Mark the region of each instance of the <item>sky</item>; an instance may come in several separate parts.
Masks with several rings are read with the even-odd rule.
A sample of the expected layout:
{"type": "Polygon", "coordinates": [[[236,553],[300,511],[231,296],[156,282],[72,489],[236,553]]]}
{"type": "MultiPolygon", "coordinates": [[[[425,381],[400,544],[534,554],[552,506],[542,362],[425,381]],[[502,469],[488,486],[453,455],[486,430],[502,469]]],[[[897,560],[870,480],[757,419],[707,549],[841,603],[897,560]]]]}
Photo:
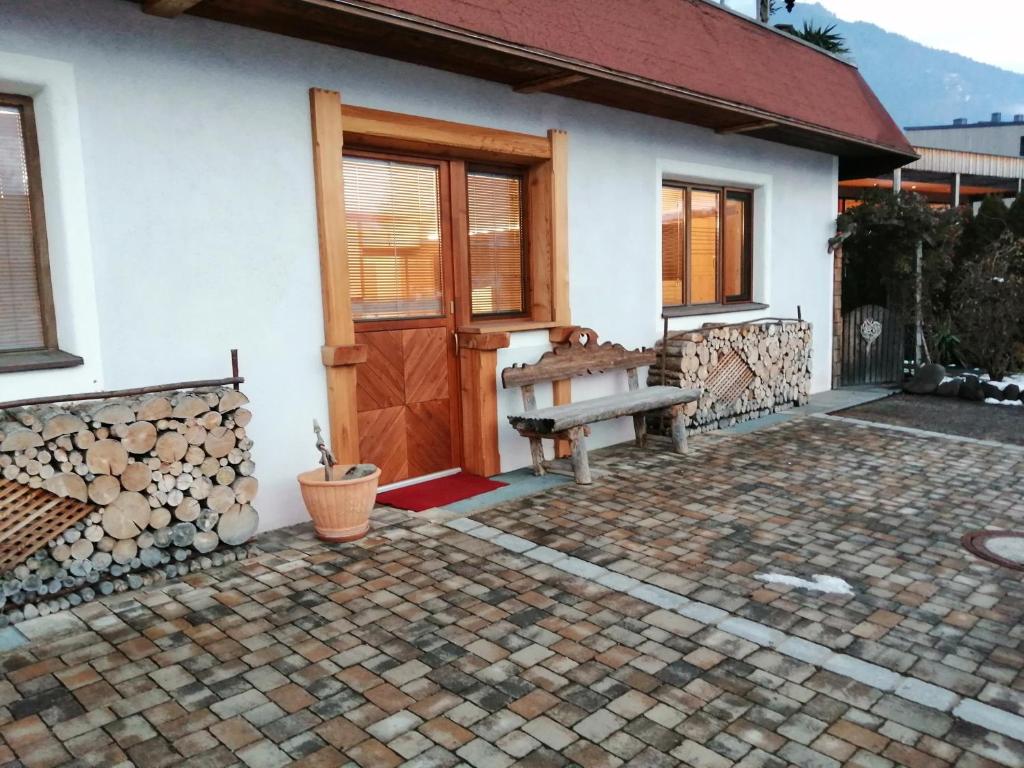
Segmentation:
{"type": "MultiPolygon", "coordinates": [[[[1024,26],[1024,0],[973,0],[969,4],[952,0],[816,0],[842,20],[870,22],[888,31],[900,34],[930,47],[956,52],[978,61],[1024,74],[1024,46],[1020,41],[1021,30],[1024,26]]],[[[727,0],[726,4],[745,13],[752,13],[757,0],[727,0]]]]}

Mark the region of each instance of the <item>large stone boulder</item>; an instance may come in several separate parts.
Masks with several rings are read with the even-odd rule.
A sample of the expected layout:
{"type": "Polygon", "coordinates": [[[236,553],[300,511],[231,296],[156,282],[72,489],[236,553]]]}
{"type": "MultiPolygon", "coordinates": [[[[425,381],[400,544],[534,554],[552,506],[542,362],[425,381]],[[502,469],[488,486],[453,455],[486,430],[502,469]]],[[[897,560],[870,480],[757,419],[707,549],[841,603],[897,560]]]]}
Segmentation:
{"type": "Polygon", "coordinates": [[[1020,399],[1021,391],[1020,387],[1015,384],[1009,384],[1003,388],[1004,399],[1012,401],[1020,399]]]}
{"type": "Polygon", "coordinates": [[[958,395],[962,399],[979,402],[984,400],[985,396],[981,381],[977,376],[971,375],[965,375],[961,383],[958,395]]]}
{"type": "Polygon", "coordinates": [[[946,370],[944,366],[932,363],[921,366],[912,378],[903,384],[903,390],[908,393],[915,394],[933,394],[946,376],[946,370]]]}
{"type": "Polygon", "coordinates": [[[942,382],[937,388],[935,392],[936,395],[946,397],[957,397],[959,393],[961,383],[961,379],[957,378],[953,378],[942,382]]]}
{"type": "Polygon", "coordinates": [[[982,384],[982,389],[986,399],[992,398],[1002,402],[1005,397],[1003,389],[985,380],[982,384]]]}

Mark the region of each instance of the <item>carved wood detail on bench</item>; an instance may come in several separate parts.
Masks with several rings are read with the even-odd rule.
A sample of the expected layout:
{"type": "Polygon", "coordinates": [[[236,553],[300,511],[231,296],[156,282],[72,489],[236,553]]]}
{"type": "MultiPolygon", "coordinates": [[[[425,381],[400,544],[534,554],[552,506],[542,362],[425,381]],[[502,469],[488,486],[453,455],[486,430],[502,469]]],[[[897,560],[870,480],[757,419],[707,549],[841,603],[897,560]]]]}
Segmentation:
{"type": "Polygon", "coordinates": [[[618,343],[608,342],[599,343],[597,332],[588,328],[573,328],[565,343],[542,355],[538,362],[531,364],[517,364],[505,369],[502,374],[504,388],[528,385],[548,381],[557,380],[620,369],[634,369],[656,363],[656,352],[652,349],[628,350],[618,343]]]}
{"type": "Polygon", "coordinates": [[[529,439],[535,475],[544,475],[546,465],[541,439],[567,439],[570,443],[573,472],[577,483],[588,485],[591,481],[585,438],[590,433],[589,424],[623,416],[633,416],[637,446],[646,446],[646,412],[666,412],[671,416],[673,448],[678,454],[686,451],[685,406],[699,398],[700,392],[662,386],[650,387],[640,391],[637,368],[656,363],[656,352],[651,349],[628,350],[620,344],[609,342],[600,343],[596,332],[588,328],[574,328],[567,334],[565,343],[544,354],[536,363],[514,365],[503,370],[502,379],[504,388],[521,387],[525,413],[509,416],[509,421],[518,432],[529,439]],[[627,372],[629,392],[537,410],[534,384],[623,369],[627,372]]]}

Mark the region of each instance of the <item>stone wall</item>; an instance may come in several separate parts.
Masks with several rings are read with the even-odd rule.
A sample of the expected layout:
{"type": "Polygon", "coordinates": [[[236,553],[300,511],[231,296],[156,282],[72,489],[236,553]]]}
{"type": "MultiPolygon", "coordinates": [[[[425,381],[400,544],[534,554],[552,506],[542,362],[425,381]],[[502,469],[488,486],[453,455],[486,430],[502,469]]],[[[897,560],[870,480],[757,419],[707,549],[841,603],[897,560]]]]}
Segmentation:
{"type": "Polygon", "coordinates": [[[218,387],[69,403],[37,405],[0,410],[0,625],[73,606],[100,596],[238,559],[257,527],[258,517],[252,503],[258,488],[246,426],[252,417],[245,394],[230,388],[218,387]]]}
{"type": "MultiPolygon", "coordinates": [[[[706,326],[699,330],[669,333],[665,350],[660,340],[656,346],[659,361],[649,369],[648,383],[701,389],[701,397],[690,419],[690,429],[702,432],[729,426],[807,402],[810,394],[811,379],[812,329],[809,322],[795,320],[767,320],[743,324],[706,326]],[[665,371],[660,370],[663,358],[665,371]]],[[[658,419],[653,419],[651,428],[657,430],[658,419]]]]}

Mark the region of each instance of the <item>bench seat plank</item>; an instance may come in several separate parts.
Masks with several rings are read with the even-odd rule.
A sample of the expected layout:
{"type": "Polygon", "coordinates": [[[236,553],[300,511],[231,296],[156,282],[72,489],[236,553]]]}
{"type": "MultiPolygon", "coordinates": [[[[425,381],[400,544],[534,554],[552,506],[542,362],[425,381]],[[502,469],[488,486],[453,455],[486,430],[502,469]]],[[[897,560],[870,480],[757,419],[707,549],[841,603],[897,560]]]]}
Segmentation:
{"type": "Polygon", "coordinates": [[[652,386],[645,388],[563,405],[549,407],[509,416],[508,420],[515,429],[536,433],[553,434],[600,421],[662,409],[699,400],[700,390],[685,390],[669,386],[652,386]]]}

